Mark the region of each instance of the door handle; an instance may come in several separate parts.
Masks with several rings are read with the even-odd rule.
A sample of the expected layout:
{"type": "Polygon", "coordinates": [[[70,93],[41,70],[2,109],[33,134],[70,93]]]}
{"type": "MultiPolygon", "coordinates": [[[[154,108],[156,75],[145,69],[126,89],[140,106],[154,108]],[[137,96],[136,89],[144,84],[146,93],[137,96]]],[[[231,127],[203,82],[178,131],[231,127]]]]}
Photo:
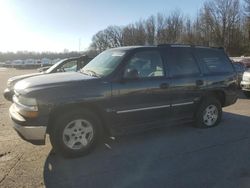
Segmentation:
{"type": "Polygon", "coordinates": [[[165,89],[169,88],[169,84],[167,83],[164,83],[160,84],[160,86],[161,89],[165,89]]]}
{"type": "Polygon", "coordinates": [[[204,85],[204,81],[202,80],[196,80],[196,86],[200,86],[204,85]]]}

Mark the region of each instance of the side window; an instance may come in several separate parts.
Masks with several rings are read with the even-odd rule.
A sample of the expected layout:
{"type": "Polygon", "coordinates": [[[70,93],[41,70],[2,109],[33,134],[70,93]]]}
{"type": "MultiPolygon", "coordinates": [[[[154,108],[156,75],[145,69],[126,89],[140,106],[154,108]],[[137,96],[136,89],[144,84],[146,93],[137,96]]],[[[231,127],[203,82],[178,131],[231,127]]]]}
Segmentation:
{"type": "Polygon", "coordinates": [[[77,70],[77,61],[75,60],[71,60],[73,61],[69,61],[62,65],[57,71],[58,72],[76,72],[77,70]]]}
{"type": "Polygon", "coordinates": [[[170,71],[171,75],[175,77],[184,76],[195,75],[199,75],[200,73],[199,67],[198,66],[194,58],[190,52],[189,53],[188,49],[180,48],[172,48],[171,50],[170,57],[171,55],[171,60],[169,63],[170,67],[170,71]]]}
{"type": "Polygon", "coordinates": [[[164,76],[164,71],[163,64],[160,53],[156,51],[145,51],[143,52],[139,52],[137,53],[128,61],[126,66],[125,69],[124,77],[127,78],[140,78],[155,77],[159,77],[164,76]]]}
{"type": "Polygon", "coordinates": [[[222,50],[212,49],[196,49],[196,55],[200,60],[205,70],[205,73],[223,73],[232,72],[233,70],[231,63],[222,50]]]}

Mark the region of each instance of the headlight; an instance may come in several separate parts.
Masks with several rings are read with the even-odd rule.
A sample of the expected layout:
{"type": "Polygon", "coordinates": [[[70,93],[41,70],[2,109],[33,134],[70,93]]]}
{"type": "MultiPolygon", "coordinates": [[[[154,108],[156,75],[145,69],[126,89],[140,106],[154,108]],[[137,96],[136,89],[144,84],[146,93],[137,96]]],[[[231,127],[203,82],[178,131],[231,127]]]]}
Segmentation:
{"type": "Polygon", "coordinates": [[[38,110],[37,103],[36,99],[32,98],[29,98],[21,96],[17,97],[15,94],[13,97],[13,100],[15,104],[16,108],[18,112],[19,113],[25,117],[32,118],[37,117],[38,113],[38,110]]]}
{"type": "Polygon", "coordinates": [[[20,103],[27,106],[37,106],[37,103],[35,98],[29,98],[21,96],[19,96],[18,99],[19,103],[20,103]]]}

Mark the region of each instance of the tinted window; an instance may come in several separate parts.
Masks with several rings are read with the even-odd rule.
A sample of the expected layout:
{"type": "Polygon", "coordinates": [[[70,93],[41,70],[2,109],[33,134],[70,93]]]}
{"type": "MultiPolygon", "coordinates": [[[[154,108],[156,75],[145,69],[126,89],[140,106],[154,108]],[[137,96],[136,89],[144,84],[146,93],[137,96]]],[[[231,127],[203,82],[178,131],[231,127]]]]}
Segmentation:
{"type": "Polygon", "coordinates": [[[169,63],[170,67],[170,72],[172,76],[181,76],[196,75],[200,74],[200,71],[198,66],[193,56],[189,51],[188,49],[182,48],[171,48],[170,51],[170,59],[169,63]]]}
{"type": "Polygon", "coordinates": [[[68,62],[62,65],[62,66],[58,71],[58,72],[62,71],[69,72],[76,72],[77,70],[77,61],[75,60],[71,60],[73,61],[68,61],[68,62]]]}
{"type": "Polygon", "coordinates": [[[137,75],[137,77],[141,78],[150,77],[157,77],[164,76],[163,63],[160,54],[156,51],[145,51],[143,52],[139,52],[134,55],[128,62],[125,69],[125,78],[127,73],[130,71],[134,71],[132,72],[137,75]]]}
{"type": "Polygon", "coordinates": [[[200,61],[205,69],[205,72],[208,73],[221,73],[232,72],[233,70],[230,60],[225,56],[224,51],[215,49],[196,49],[196,55],[200,60],[200,61]]]}

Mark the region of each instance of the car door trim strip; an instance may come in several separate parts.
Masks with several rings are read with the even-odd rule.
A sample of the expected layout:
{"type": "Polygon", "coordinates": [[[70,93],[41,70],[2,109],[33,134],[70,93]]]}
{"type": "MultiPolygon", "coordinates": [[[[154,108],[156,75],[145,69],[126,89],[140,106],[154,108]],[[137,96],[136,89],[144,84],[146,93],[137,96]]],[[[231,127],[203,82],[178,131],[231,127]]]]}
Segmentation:
{"type": "Polygon", "coordinates": [[[141,111],[155,109],[167,108],[171,106],[169,105],[163,105],[159,106],[155,106],[142,108],[141,108],[126,110],[118,111],[115,113],[119,114],[132,112],[141,111]]]}
{"type": "Polygon", "coordinates": [[[134,109],[126,110],[117,111],[116,113],[118,114],[127,113],[139,111],[142,111],[155,109],[168,108],[171,106],[174,107],[188,105],[194,104],[193,100],[192,102],[179,103],[170,105],[153,106],[152,107],[138,108],[134,109]]]}
{"type": "Polygon", "coordinates": [[[182,103],[172,104],[173,107],[187,105],[194,104],[193,100],[192,102],[188,102],[182,103]]]}

